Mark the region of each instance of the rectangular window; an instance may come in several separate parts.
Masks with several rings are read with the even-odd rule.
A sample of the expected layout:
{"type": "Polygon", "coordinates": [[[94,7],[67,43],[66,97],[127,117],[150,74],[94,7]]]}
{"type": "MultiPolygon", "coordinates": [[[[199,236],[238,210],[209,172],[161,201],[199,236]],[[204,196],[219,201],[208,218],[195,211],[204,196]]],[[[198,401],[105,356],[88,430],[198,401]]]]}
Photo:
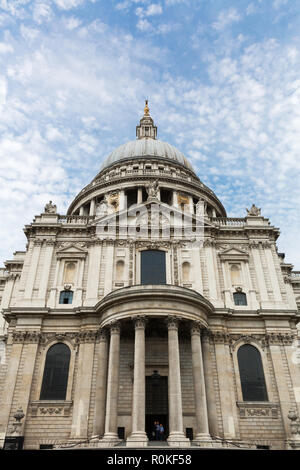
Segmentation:
{"type": "Polygon", "coordinates": [[[141,252],[141,284],[151,284],[153,285],[166,284],[166,255],[164,251],[156,250],[146,250],[141,252]]]}

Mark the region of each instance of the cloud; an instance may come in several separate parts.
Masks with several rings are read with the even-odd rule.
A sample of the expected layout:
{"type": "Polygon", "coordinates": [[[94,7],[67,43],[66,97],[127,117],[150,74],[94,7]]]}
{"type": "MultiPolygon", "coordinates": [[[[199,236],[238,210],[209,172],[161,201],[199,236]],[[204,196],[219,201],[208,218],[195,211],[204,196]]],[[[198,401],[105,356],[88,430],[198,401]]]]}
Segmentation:
{"type": "Polygon", "coordinates": [[[54,2],[57,6],[59,8],[63,10],[68,10],[76,8],[84,3],[85,0],[54,0],[54,2]]]}
{"type": "Polygon", "coordinates": [[[231,8],[227,10],[225,10],[220,12],[217,19],[212,25],[213,29],[218,30],[216,31],[221,31],[223,30],[231,24],[235,22],[239,22],[241,20],[241,16],[235,8],[231,8]]]}
{"type": "MultiPolygon", "coordinates": [[[[130,2],[134,20],[129,27],[128,15],[122,24],[112,22],[101,14],[92,20],[71,10],[72,1],[57,9],[54,4],[39,1],[28,4],[6,3],[6,14],[14,15],[1,38],[0,56],[0,215],[6,224],[2,227],[1,260],[11,257],[12,252],[26,246],[22,228],[39,213],[50,198],[57,204],[59,212],[63,214],[74,197],[97,173],[103,159],[118,145],[135,138],[135,126],[142,114],[144,97],[148,97],[152,116],[158,126],[159,138],[177,146],[191,160],[201,180],[214,190],[226,208],[229,216],[244,217],[246,208],[255,202],[272,224],[281,227],[280,251],[287,251],[286,260],[300,264],[300,256],[296,241],[299,233],[300,189],[297,184],[300,174],[299,152],[300,102],[300,60],[297,40],[287,38],[284,43],[268,37],[250,38],[248,32],[231,39],[238,45],[213,43],[211,48],[200,47],[192,51],[186,45],[191,43],[192,28],[182,28],[182,19],[175,16],[165,22],[162,15],[147,15],[148,7],[155,2],[130,2]],[[33,6],[50,4],[52,13],[47,16],[47,9],[34,10],[33,6]],[[134,16],[136,8],[143,8],[141,16],[134,16]],[[148,35],[136,34],[136,20],[139,29],[148,35]],[[157,35],[169,32],[170,40],[157,35]],[[33,18],[34,11],[41,13],[33,18]]],[[[241,13],[232,8],[216,13],[214,31],[221,32],[241,19],[241,13]]],[[[125,7],[113,13],[120,19],[125,11],[125,7]]],[[[164,11],[167,3],[160,2],[164,11]]],[[[78,8],[84,5],[77,2],[78,8]]]]}

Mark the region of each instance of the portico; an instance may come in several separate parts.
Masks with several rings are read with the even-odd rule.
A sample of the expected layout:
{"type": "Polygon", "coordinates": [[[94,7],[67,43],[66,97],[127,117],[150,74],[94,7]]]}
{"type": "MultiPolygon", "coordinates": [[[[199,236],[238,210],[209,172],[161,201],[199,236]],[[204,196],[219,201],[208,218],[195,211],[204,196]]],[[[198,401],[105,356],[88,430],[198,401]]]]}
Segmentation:
{"type": "MultiPolygon", "coordinates": [[[[105,419],[99,415],[99,421],[105,422],[102,441],[104,445],[112,445],[119,440],[118,433],[118,394],[121,390],[119,382],[120,360],[120,346],[121,336],[126,337],[131,336],[133,342],[132,387],[131,430],[126,439],[126,445],[133,447],[143,447],[148,445],[148,438],[145,425],[146,409],[146,370],[152,365],[146,362],[146,348],[151,348],[152,338],[156,336],[158,330],[163,341],[167,343],[167,364],[162,365],[168,381],[168,432],[167,441],[169,446],[188,447],[191,441],[185,435],[183,423],[182,387],[180,352],[179,341],[183,337],[189,344],[191,350],[193,386],[195,402],[195,417],[194,442],[209,441],[210,437],[209,432],[201,338],[201,334],[206,328],[206,315],[211,306],[202,296],[190,290],[178,287],[163,285],[165,286],[135,286],[118,290],[110,294],[111,298],[105,300],[105,305],[98,305],[103,317],[102,328],[106,332],[109,343],[107,377],[107,392],[105,398],[100,391],[96,397],[96,402],[102,401],[102,405],[97,408],[105,413],[105,419]],[[176,307],[172,308],[171,299],[174,303],[174,293],[177,298],[176,307]],[[118,316],[113,313],[117,303],[118,316]],[[168,303],[168,293],[171,297],[168,303]]],[[[97,419],[95,415],[95,425],[99,428],[97,419]]]]}

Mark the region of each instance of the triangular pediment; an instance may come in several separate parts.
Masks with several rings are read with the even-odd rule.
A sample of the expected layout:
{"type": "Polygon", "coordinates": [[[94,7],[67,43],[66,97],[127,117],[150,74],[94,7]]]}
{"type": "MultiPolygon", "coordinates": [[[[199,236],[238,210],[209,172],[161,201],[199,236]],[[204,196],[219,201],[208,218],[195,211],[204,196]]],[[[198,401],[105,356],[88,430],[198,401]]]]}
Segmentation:
{"type": "MultiPolygon", "coordinates": [[[[115,220],[116,216],[119,218],[127,215],[133,225],[134,223],[134,219],[137,219],[144,215],[151,210],[153,206],[157,206],[161,210],[163,218],[165,217],[169,217],[168,214],[172,213],[175,219],[178,218],[178,220],[182,218],[182,213],[181,209],[176,207],[170,206],[166,203],[155,200],[152,199],[142,203],[132,206],[128,209],[125,209],[120,211],[116,211],[101,217],[96,216],[91,225],[96,225],[99,223],[103,225],[115,220]]],[[[186,212],[185,215],[187,222],[198,219],[202,222],[202,219],[198,216],[186,212]]],[[[214,225],[207,220],[204,221],[204,226],[210,226],[214,227],[214,225]]]]}
{"type": "Polygon", "coordinates": [[[234,247],[230,247],[224,250],[219,253],[220,258],[224,260],[239,260],[237,259],[244,260],[248,260],[249,256],[248,252],[239,248],[234,247]]]}
{"type": "Polygon", "coordinates": [[[87,255],[87,251],[73,244],[67,245],[69,246],[64,247],[57,251],[57,257],[60,258],[66,257],[70,258],[72,257],[77,258],[81,258],[86,256],[87,255]]]}

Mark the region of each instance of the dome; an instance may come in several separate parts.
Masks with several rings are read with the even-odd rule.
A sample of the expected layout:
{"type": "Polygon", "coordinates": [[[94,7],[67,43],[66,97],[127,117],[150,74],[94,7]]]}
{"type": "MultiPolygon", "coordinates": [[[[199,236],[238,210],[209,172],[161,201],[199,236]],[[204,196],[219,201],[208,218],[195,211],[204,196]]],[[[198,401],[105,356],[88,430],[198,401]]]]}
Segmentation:
{"type": "Polygon", "coordinates": [[[165,158],[169,160],[172,160],[182,165],[192,171],[194,171],[192,166],[183,154],[176,148],[168,143],[156,139],[148,138],[141,139],[135,140],[124,144],[115,149],[104,161],[99,171],[101,171],[114,164],[124,159],[151,157],[165,158]]]}

